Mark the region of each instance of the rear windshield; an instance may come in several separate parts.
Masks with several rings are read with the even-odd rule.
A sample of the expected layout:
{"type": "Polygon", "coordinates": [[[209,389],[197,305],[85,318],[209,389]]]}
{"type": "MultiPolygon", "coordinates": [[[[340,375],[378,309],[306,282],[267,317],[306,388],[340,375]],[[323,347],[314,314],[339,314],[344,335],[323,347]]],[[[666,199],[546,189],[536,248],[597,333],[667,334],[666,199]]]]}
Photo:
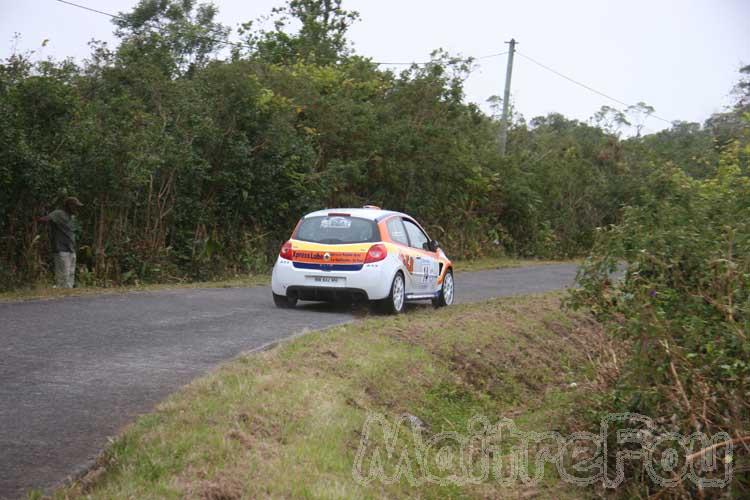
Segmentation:
{"type": "Polygon", "coordinates": [[[295,239],[310,242],[326,244],[340,244],[370,242],[375,242],[380,240],[377,224],[371,220],[347,216],[317,216],[303,219],[295,235],[295,239]]]}

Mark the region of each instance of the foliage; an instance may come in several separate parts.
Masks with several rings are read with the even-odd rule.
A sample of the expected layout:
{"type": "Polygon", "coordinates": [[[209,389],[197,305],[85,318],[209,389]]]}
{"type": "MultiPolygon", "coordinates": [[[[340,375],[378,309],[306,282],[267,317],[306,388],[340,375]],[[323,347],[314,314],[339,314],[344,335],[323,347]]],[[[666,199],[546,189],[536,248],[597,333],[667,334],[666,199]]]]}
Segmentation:
{"type": "Polygon", "coordinates": [[[599,128],[568,119],[557,113],[531,120],[530,127],[518,126],[511,135],[510,161],[506,161],[502,177],[513,180],[504,186],[504,197],[512,202],[509,207],[519,211],[506,214],[502,221],[510,234],[517,252],[540,256],[545,258],[581,255],[590,248],[594,228],[615,222],[621,205],[630,201],[633,195],[629,186],[636,182],[622,160],[622,146],[616,137],[599,128]]]}
{"type": "Polygon", "coordinates": [[[342,0],[289,0],[287,4],[273,9],[271,18],[275,29],[252,31],[252,22],[244,24],[241,33],[245,35],[245,41],[256,51],[255,56],[274,64],[287,64],[300,61],[322,64],[334,64],[349,55],[349,44],[346,34],[350,26],[360,17],[356,11],[348,11],[342,8],[342,0]],[[297,22],[300,26],[297,33],[290,32],[289,25],[297,22]]]}
{"type": "MultiPolygon", "coordinates": [[[[144,0],[114,21],[118,47],[94,41],[90,59],[80,66],[70,61],[32,61],[28,54],[14,54],[0,65],[0,288],[9,289],[50,279],[46,232],[33,221],[71,194],[84,201],[78,271],[89,285],[131,284],[223,277],[266,270],[300,214],[326,206],[374,204],[411,213],[422,221],[453,258],[473,258],[506,254],[550,258],[579,256],[591,249],[595,228],[618,222],[624,205],[638,205],[647,188],[641,180],[671,161],[697,178],[715,174],[721,150],[750,141],[738,120],[747,105],[713,117],[706,127],[683,123],[659,134],[621,139],[618,126],[654,111],[643,102],[625,112],[603,107],[591,125],[553,114],[528,121],[514,113],[507,157],[498,155],[498,119],[464,100],[463,85],[472,63],[437,50],[429,64],[415,65],[395,74],[353,52],[346,35],[359,14],[343,9],[341,0],[292,0],[272,12],[268,24],[248,22],[241,27],[242,45],[225,48],[231,30],[217,21],[215,6],[190,0],[144,0]]],[[[740,169],[747,173],[747,155],[739,145],[740,169]]],[[[741,81],[737,93],[749,88],[741,81]]]]}
{"type": "MultiPolygon", "coordinates": [[[[590,259],[579,274],[582,289],[572,292],[572,305],[590,308],[616,335],[634,347],[620,379],[619,389],[613,402],[616,409],[660,417],[671,423],[665,428],[687,435],[698,430],[712,435],[723,430],[733,437],[745,436],[750,418],[750,268],[750,179],[741,173],[736,149],[724,153],[716,175],[705,179],[692,179],[677,167],[668,167],[653,174],[647,181],[651,188],[641,205],[626,208],[621,223],[602,231],[590,259]],[[611,275],[624,266],[622,278],[611,275]]],[[[750,488],[746,475],[735,483],[737,497],[747,495],[750,488]]]]}

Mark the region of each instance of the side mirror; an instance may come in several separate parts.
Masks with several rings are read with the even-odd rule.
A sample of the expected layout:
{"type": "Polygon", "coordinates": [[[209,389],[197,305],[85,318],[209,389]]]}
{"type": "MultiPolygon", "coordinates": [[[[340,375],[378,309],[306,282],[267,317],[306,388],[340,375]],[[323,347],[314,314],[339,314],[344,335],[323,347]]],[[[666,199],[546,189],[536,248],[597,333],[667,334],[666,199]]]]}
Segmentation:
{"type": "Polygon", "coordinates": [[[423,244],[423,248],[430,251],[435,252],[439,249],[439,242],[436,240],[431,240],[423,244]]]}

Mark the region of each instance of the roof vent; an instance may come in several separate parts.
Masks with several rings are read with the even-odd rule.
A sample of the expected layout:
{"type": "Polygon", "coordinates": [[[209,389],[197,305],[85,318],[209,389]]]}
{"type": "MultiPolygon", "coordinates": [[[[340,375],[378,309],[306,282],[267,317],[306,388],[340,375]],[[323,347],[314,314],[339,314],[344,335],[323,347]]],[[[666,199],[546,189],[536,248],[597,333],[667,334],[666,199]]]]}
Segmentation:
{"type": "Polygon", "coordinates": [[[361,208],[366,209],[381,210],[381,207],[373,205],[365,205],[361,208]]]}

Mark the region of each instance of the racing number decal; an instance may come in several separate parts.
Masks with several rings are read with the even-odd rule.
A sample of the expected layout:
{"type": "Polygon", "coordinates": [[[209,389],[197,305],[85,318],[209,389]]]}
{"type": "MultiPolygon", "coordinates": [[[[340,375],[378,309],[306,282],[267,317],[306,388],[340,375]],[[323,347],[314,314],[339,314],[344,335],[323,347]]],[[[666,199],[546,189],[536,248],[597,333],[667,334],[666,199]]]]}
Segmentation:
{"type": "Polygon", "coordinates": [[[428,288],[431,260],[420,255],[415,256],[416,263],[415,270],[412,274],[414,281],[415,289],[424,290],[428,288]]]}

